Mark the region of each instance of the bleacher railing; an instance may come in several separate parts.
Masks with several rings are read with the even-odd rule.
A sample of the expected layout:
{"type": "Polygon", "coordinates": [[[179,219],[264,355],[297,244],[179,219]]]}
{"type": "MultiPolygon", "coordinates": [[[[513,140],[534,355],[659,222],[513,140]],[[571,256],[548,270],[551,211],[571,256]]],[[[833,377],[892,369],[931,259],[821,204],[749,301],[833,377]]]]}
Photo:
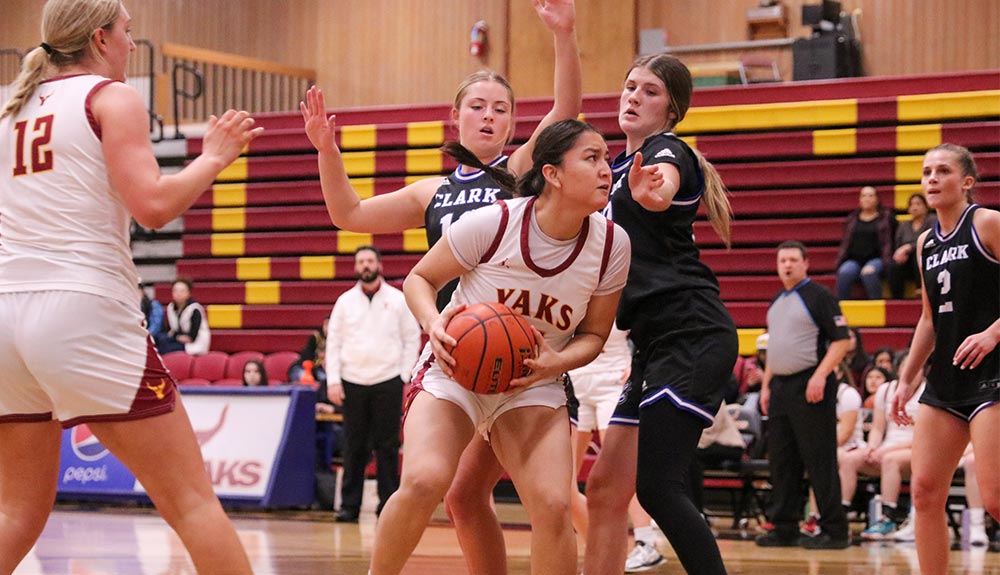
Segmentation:
{"type": "Polygon", "coordinates": [[[175,122],[206,122],[211,114],[216,114],[228,108],[244,109],[253,113],[295,110],[308,87],[315,82],[316,74],[314,70],[289,66],[273,62],[174,44],[163,44],[161,51],[163,58],[163,69],[176,77],[179,70],[188,72],[179,77],[173,91],[175,122]],[[198,97],[190,97],[198,92],[199,84],[201,89],[198,97]]]}

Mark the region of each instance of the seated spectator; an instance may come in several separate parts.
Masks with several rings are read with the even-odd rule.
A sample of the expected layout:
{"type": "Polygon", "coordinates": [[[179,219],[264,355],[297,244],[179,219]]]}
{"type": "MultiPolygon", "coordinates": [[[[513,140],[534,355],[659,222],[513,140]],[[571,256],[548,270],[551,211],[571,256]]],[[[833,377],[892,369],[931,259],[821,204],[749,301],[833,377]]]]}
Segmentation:
{"type": "Polygon", "coordinates": [[[836,288],[838,299],[842,301],[851,299],[851,291],[854,284],[860,279],[864,287],[867,299],[882,299],[882,277],[892,258],[893,242],[896,220],[891,211],[882,207],[875,189],[869,186],[861,189],[858,208],[847,217],[844,235],[840,245],[836,262],[837,271],[836,288]]]}
{"type": "MultiPolygon", "coordinates": [[[[872,357],[872,361],[873,365],[884,369],[892,374],[896,373],[894,354],[893,350],[887,347],[883,347],[878,349],[872,357]]],[[[895,379],[895,377],[891,377],[890,379],[895,379]]]]}
{"type": "Polygon", "coordinates": [[[255,359],[251,359],[246,362],[243,369],[242,384],[247,387],[262,386],[266,387],[269,385],[266,371],[263,362],[255,359]]]}
{"type": "Polygon", "coordinates": [[[856,383],[863,382],[863,377],[869,366],[871,360],[864,348],[861,334],[858,329],[854,327],[848,328],[850,341],[848,351],[844,359],[848,365],[853,379],[856,383]]]}
{"type": "MultiPolygon", "coordinates": [[[[329,321],[329,317],[323,319],[321,327],[313,332],[309,337],[300,353],[299,359],[289,368],[287,376],[289,383],[309,383],[324,384],[326,380],[325,363],[326,340],[329,321]],[[304,377],[306,371],[304,365],[307,361],[311,367],[310,371],[312,382],[309,377],[304,377]]],[[[322,401],[326,399],[324,394],[319,400],[322,401]]]]}
{"type": "Polygon", "coordinates": [[[766,363],[768,339],[769,337],[767,333],[763,333],[756,338],[756,352],[753,358],[749,358],[742,363],[742,372],[738,379],[740,384],[739,391],[739,399],[741,402],[745,401],[746,394],[751,393],[759,392],[766,363]]]}
{"type": "Polygon", "coordinates": [[[147,330],[155,337],[161,330],[164,316],[162,304],[156,300],[149,297],[140,279],[138,286],[141,296],[141,309],[144,317],[147,330]]]}
{"type": "Polygon", "coordinates": [[[715,417],[711,426],[703,430],[695,455],[692,459],[689,469],[688,489],[690,498],[700,512],[705,516],[703,488],[704,474],[705,469],[717,468],[728,461],[740,462],[747,446],[735,420],[723,402],[715,417]]]}
{"type": "Polygon", "coordinates": [[[163,354],[182,350],[191,355],[202,355],[209,351],[211,336],[204,308],[191,297],[192,289],[192,282],[185,278],[179,278],[172,284],[172,302],[168,304],[165,316],[166,321],[155,338],[158,351],[163,354]]]}
{"type": "Polygon", "coordinates": [[[929,209],[926,198],[920,193],[915,193],[910,196],[908,203],[908,212],[912,217],[911,221],[901,223],[897,228],[894,240],[894,250],[887,274],[892,299],[902,299],[905,294],[905,282],[914,280],[919,285],[918,265],[916,258],[916,240],[921,233],[933,227],[937,220],[935,215],[929,213],[929,209]]]}
{"type": "MultiPolygon", "coordinates": [[[[907,516],[906,511],[898,508],[898,499],[904,477],[909,476],[912,453],[913,426],[900,426],[894,422],[887,412],[891,407],[891,399],[898,382],[892,381],[881,385],[875,395],[873,424],[866,444],[859,448],[845,453],[839,464],[843,505],[850,506],[855,494],[859,472],[880,477],[880,489],[882,501],[882,515],[873,525],[862,533],[862,537],[869,539],[881,539],[890,536],[907,516]]],[[[926,384],[922,383],[912,396],[905,409],[909,416],[915,419],[919,408],[919,398],[926,384]]]]}
{"type": "Polygon", "coordinates": [[[863,407],[867,409],[874,409],[877,392],[885,383],[894,379],[892,373],[880,367],[873,366],[867,372],[864,377],[865,385],[863,391],[864,398],[863,407]]]}

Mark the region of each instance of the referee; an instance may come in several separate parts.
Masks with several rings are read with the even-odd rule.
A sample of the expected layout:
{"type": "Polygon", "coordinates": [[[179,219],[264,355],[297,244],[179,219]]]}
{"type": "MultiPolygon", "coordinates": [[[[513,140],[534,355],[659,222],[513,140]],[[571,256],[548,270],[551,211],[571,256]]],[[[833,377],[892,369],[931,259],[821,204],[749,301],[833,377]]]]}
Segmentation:
{"type": "Polygon", "coordinates": [[[772,486],[771,518],[774,530],[757,538],[756,544],[767,547],[800,546],[811,549],[842,549],[849,545],[848,524],[841,503],[836,447],[836,381],[832,371],[845,355],[849,344],[847,325],[836,299],[827,289],[808,279],[808,258],[805,246],[801,242],[787,241],[778,246],[777,269],[784,288],[775,297],[767,313],[769,344],[760,400],[762,412],[769,416],[768,446],[772,486]],[[798,522],[804,502],[802,485],[803,471],[808,471],[817,502],[821,531],[817,537],[799,537],[798,522]]]}

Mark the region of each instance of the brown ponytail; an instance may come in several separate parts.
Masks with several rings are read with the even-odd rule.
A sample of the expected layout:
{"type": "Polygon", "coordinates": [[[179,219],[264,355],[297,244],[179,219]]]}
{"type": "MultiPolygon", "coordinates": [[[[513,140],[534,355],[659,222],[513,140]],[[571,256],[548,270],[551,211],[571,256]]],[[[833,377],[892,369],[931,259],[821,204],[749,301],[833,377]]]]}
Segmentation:
{"type": "Polygon", "coordinates": [[[516,177],[505,169],[487,165],[482,162],[476,155],[456,141],[448,141],[441,146],[441,151],[454,159],[461,164],[473,167],[482,170],[494,179],[503,191],[511,195],[514,195],[516,184],[516,177]]]}
{"type": "Polygon", "coordinates": [[[711,163],[705,159],[701,153],[693,148],[691,148],[697,158],[704,177],[705,190],[703,196],[703,201],[706,207],[711,225],[724,242],[727,248],[731,248],[731,231],[732,209],[728,197],[728,191],[717,171],[711,163]]]}

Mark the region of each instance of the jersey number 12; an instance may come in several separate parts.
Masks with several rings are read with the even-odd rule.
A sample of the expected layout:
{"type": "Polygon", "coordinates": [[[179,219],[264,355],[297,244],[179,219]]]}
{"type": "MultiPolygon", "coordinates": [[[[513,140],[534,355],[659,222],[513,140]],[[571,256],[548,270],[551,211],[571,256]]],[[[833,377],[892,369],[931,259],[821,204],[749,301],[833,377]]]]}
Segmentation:
{"type": "MultiPolygon", "coordinates": [[[[53,169],[54,163],[52,150],[44,148],[51,142],[54,115],[49,115],[35,118],[30,143],[30,173],[38,173],[53,169]]],[[[29,153],[27,147],[29,121],[23,120],[14,124],[14,129],[16,133],[15,152],[15,159],[13,171],[13,176],[21,176],[29,173],[26,157],[29,153]]]]}

